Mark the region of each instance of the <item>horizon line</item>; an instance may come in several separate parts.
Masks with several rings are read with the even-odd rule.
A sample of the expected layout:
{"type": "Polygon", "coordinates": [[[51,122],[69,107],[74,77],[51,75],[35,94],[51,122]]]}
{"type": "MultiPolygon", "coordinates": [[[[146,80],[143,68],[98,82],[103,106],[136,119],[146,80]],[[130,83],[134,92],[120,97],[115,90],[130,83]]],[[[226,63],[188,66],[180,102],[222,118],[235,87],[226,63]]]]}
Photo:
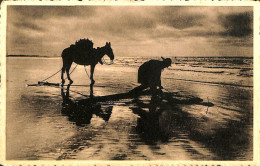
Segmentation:
{"type": "MultiPolygon", "coordinates": [[[[166,57],[170,57],[175,58],[173,57],[186,58],[212,58],[216,57],[221,58],[219,57],[224,58],[253,58],[253,56],[164,56],[166,57]]],[[[32,57],[47,58],[51,58],[62,57],[60,56],[53,56],[37,55],[33,54],[29,55],[23,54],[9,54],[11,55],[6,55],[6,57],[32,57]]],[[[127,56],[119,56],[122,57],[132,57],[143,58],[150,57],[148,58],[153,57],[162,57],[160,56],[131,56],[125,55],[127,56]]]]}

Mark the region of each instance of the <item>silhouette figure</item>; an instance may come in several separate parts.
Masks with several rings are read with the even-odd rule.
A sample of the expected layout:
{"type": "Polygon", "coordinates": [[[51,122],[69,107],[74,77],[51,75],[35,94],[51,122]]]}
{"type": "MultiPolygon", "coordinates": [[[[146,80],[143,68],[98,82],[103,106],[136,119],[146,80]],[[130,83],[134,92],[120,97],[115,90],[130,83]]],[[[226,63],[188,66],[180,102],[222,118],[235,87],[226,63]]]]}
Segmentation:
{"type": "Polygon", "coordinates": [[[104,55],[106,55],[111,59],[109,60],[113,61],[114,57],[113,51],[111,47],[111,43],[107,42],[105,46],[96,48],[93,48],[93,42],[88,39],[81,39],[78,41],[76,41],[75,45],[71,45],[70,47],[64,49],[61,56],[62,56],[63,64],[61,76],[62,82],[62,86],[64,85],[65,81],[63,77],[64,72],[66,71],[68,80],[69,80],[71,85],[73,83],[72,79],[70,77],[69,71],[73,62],[80,65],[86,65],[86,66],[90,65],[90,72],[91,70],[90,77],[91,81],[90,88],[90,95],[93,96],[93,87],[95,83],[94,79],[93,78],[94,70],[97,63],[103,64],[102,59],[104,55]]]}
{"type": "Polygon", "coordinates": [[[157,141],[160,140],[164,142],[167,142],[169,138],[169,134],[167,132],[163,131],[160,125],[160,118],[163,112],[165,111],[161,106],[162,103],[157,100],[150,100],[150,103],[146,103],[138,99],[133,100],[136,106],[130,108],[133,112],[134,114],[138,115],[136,130],[140,135],[143,141],[147,144],[151,145],[156,144],[157,141]],[[150,111],[146,111],[147,108],[150,111]]]}
{"type": "Polygon", "coordinates": [[[101,105],[95,102],[85,102],[85,100],[79,100],[76,102],[71,99],[70,100],[69,91],[71,83],[67,86],[66,95],[64,92],[64,88],[61,88],[61,95],[63,99],[62,108],[61,112],[63,113],[61,114],[68,116],[69,120],[76,123],[76,125],[81,126],[85,125],[90,124],[92,118],[94,114],[101,118],[105,121],[107,122],[109,120],[112,113],[113,106],[105,107],[107,108],[102,108],[101,105]]]}
{"type": "Polygon", "coordinates": [[[160,57],[164,60],[163,61],[155,60],[151,60],[144,63],[139,67],[138,72],[138,83],[141,83],[141,85],[133,90],[141,90],[145,89],[149,87],[152,93],[152,96],[155,97],[157,93],[156,94],[158,86],[161,90],[163,88],[161,85],[161,72],[162,72],[164,68],[170,67],[172,62],[170,58],[166,58],[160,57]]]}

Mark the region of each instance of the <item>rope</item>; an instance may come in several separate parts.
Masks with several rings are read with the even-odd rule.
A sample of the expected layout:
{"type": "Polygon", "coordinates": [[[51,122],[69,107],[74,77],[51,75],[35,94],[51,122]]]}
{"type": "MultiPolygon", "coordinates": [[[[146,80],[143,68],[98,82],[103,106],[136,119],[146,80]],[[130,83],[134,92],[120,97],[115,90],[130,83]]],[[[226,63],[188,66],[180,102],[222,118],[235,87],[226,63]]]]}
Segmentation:
{"type": "MultiPolygon", "coordinates": [[[[76,68],[78,64],[76,64],[76,65],[73,69],[69,74],[70,75],[73,71],[74,73],[74,71],[76,68]]],[[[64,78],[67,79],[69,77],[64,78]]]]}
{"type": "Polygon", "coordinates": [[[80,95],[86,97],[90,97],[88,95],[84,95],[84,94],[77,91],[71,90],[69,88],[69,91],[80,95]]]}
{"type": "MultiPolygon", "coordinates": [[[[85,95],[77,91],[71,90],[69,88],[69,91],[83,96],[86,97],[90,97],[87,95],[85,95]]],[[[64,90],[68,90],[63,87],[56,87],[55,88],[63,89],[64,90]]],[[[70,97],[72,97],[71,95],[70,97]]]]}
{"type": "MultiPolygon", "coordinates": [[[[41,81],[42,82],[47,80],[54,76],[62,70],[62,67],[61,69],[57,71],[57,72],[46,78],[41,81]]],[[[71,74],[76,68],[78,64],[77,64],[70,73],[71,74]]],[[[68,77],[64,78],[67,79],[67,78],[68,77]]]]}
{"type": "Polygon", "coordinates": [[[45,81],[54,76],[62,70],[62,67],[61,69],[52,75],[45,79],[41,81],[41,82],[45,81]]]}
{"type": "MultiPolygon", "coordinates": [[[[41,82],[45,81],[49,79],[54,76],[62,70],[62,67],[60,70],[48,77],[42,80],[41,82]]],[[[76,91],[70,90],[68,90],[74,93],[76,93],[83,96],[88,97],[88,96],[76,91]]],[[[69,75],[73,73],[76,68],[78,64],[76,64],[76,65],[73,69],[69,74],[69,75]]],[[[86,70],[86,68],[85,69],[85,70],[89,78],[90,78],[86,70]]],[[[84,67],[87,67],[85,66],[84,64],[84,67]]],[[[67,79],[67,78],[68,77],[64,78],[67,79]]],[[[62,89],[64,88],[62,87],[61,87],[62,89]]],[[[55,87],[58,88],[60,87],[55,87]]]]}
{"type": "Polygon", "coordinates": [[[84,67],[85,71],[89,78],[90,80],[90,77],[86,69],[86,65],[84,65],[84,67]]]}

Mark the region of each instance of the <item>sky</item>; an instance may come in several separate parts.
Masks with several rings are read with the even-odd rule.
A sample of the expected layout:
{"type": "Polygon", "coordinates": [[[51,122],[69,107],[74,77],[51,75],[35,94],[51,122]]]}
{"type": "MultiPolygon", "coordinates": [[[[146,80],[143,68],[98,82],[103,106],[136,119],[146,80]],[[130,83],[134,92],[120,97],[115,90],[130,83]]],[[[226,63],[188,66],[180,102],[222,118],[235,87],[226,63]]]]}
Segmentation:
{"type": "Polygon", "coordinates": [[[240,57],[244,56],[249,57],[253,56],[253,7],[217,7],[211,6],[207,7],[193,6],[99,6],[8,6],[7,11],[7,54],[19,54],[49,56],[60,56],[63,49],[67,48],[77,40],[84,38],[88,38],[92,40],[95,48],[104,46],[106,42],[110,42],[114,52],[115,56],[134,56],[143,57],[147,56],[182,57],[180,56],[192,57],[196,56],[203,57],[215,56],[219,57],[230,56],[240,57]]]}

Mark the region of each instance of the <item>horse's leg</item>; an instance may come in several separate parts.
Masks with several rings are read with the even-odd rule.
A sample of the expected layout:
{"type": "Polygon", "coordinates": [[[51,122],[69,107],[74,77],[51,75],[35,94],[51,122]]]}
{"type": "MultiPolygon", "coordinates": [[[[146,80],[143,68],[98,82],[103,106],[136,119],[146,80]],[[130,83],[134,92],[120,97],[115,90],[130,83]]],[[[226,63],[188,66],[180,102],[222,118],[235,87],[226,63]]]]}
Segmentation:
{"type": "Polygon", "coordinates": [[[62,55],[62,58],[63,64],[61,73],[62,87],[64,85],[65,81],[64,77],[63,77],[66,67],[66,57],[64,53],[64,52],[63,50],[61,57],[62,55]]]}
{"type": "Polygon", "coordinates": [[[69,71],[72,64],[72,61],[70,61],[67,65],[66,69],[67,77],[70,82],[71,85],[73,82],[73,81],[70,77],[69,71]]]}
{"type": "Polygon", "coordinates": [[[62,58],[63,64],[61,73],[62,87],[64,85],[65,81],[64,77],[64,73],[66,69],[68,66],[70,59],[70,58],[69,54],[68,49],[64,49],[62,52],[61,56],[62,58]]]}
{"type": "Polygon", "coordinates": [[[92,65],[90,66],[91,70],[90,77],[91,81],[90,88],[90,96],[93,96],[93,87],[95,83],[94,79],[93,78],[94,71],[95,67],[95,65],[92,65]]]}
{"type": "Polygon", "coordinates": [[[65,70],[65,69],[64,65],[63,65],[61,73],[62,87],[64,85],[65,81],[64,77],[63,77],[65,70]]]}
{"type": "Polygon", "coordinates": [[[95,84],[95,80],[93,78],[94,73],[95,65],[91,65],[91,72],[90,74],[91,84],[95,85],[93,84],[95,84]]]}

